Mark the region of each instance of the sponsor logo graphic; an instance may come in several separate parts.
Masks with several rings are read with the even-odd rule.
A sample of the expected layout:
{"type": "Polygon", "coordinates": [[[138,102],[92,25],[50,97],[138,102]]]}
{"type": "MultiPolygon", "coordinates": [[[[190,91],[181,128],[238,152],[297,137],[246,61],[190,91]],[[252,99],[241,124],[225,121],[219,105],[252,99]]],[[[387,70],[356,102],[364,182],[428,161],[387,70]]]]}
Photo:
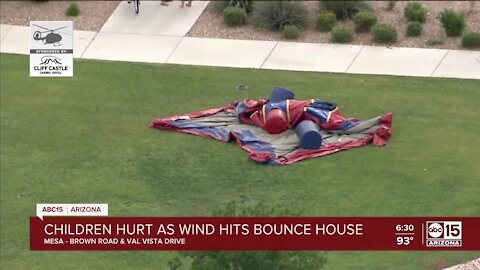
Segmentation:
{"type": "Polygon", "coordinates": [[[43,56],[41,59],[41,61],[40,65],[49,65],[47,64],[52,63],[58,65],[62,65],[62,63],[60,61],[61,59],[57,57],[48,55],[47,56],[43,56]]]}
{"type": "Polygon", "coordinates": [[[69,77],[73,76],[73,23],[70,21],[31,21],[30,24],[31,31],[30,52],[30,77],[69,77]]]}
{"type": "Polygon", "coordinates": [[[426,221],[426,247],[462,247],[462,221],[426,221]]]}
{"type": "Polygon", "coordinates": [[[43,31],[39,31],[39,30],[35,31],[33,35],[34,40],[42,40],[44,44],[51,44],[54,46],[61,46],[60,42],[62,39],[62,35],[60,34],[67,35],[71,35],[71,34],[59,32],[58,31],[62,29],[68,28],[70,26],[64,26],[54,29],[49,29],[40,25],[32,23],[32,26],[42,29],[43,29],[43,31]]]}

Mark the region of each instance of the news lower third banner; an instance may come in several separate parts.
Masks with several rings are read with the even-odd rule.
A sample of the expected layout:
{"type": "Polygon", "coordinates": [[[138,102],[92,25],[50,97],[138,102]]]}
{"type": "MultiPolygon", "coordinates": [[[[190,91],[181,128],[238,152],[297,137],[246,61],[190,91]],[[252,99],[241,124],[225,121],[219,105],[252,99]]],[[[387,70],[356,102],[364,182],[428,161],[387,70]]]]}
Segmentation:
{"type": "Polygon", "coordinates": [[[480,250],[480,217],[269,217],[110,217],[106,216],[86,217],[70,216],[56,217],[30,217],[30,250],[37,250],[431,250],[480,250]]]}

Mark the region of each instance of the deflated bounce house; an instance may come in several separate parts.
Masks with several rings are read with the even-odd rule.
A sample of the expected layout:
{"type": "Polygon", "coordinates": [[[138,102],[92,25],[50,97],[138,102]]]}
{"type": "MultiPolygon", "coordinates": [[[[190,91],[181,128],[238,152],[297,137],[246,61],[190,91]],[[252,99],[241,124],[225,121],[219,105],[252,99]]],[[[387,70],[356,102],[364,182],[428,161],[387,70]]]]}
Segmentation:
{"type": "Polygon", "coordinates": [[[354,118],[344,118],[341,113],[336,103],[324,101],[318,99],[296,100],[293,92],[284,88],[276,87],[269,99],[236,101],[221,107],[164,118],[156,119],[149,124],[151,128],[189,133],[226,142],[234,139],[237,144],[248,152],[251,159],[259,163],[284,165],[289,164],[305,159],[319,157],[356,147],[360,147],[369,144],[376,146],[385,145],[391,134],[392,112],[374,118],[362,121],[354,118]]]}

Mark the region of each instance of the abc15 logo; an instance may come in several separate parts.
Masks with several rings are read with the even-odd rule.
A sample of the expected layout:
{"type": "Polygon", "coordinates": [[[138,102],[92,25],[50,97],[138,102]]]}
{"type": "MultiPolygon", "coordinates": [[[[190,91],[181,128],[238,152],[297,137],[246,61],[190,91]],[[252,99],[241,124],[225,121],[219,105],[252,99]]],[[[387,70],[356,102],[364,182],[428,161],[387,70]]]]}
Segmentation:
{"type": "Polygon", "coordinates": [[[434,239],[455,240],[462,240],[462,221],[427,221],[426,225],[427,231],[427,239],[434,239]]]}

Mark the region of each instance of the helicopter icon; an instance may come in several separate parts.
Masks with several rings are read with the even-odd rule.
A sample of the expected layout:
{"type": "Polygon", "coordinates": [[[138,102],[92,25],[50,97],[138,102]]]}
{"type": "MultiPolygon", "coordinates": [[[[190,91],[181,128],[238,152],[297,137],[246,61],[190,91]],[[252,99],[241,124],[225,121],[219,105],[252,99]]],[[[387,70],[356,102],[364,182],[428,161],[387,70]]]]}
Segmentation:
{"type": "Polygon", "coordinates": [[[57,31],[69,27],[67,26],[62,27],[55,29],[50,29],[34,24],[33,25],[35,26],[43,29],[47,31],[35,31],[33,35],[34,40],[43,40],[45,45],[46,44],[52,44],[55,46],[61,46],[60,41],[62,40],[62,36],[58,33],[69,35],[70,34],[60,32],[56,33],[57,31]],[[41,35],[45,33],[49,33],[45,36],[41,35]]]}

